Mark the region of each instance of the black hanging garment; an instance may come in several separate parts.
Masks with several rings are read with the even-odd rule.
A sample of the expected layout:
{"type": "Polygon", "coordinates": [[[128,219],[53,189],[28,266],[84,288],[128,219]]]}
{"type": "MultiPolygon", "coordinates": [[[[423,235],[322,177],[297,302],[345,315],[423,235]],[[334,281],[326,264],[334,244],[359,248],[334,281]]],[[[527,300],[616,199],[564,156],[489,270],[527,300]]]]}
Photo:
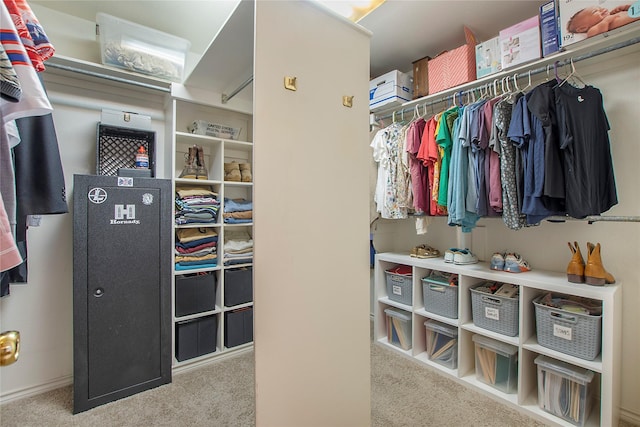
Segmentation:
{"type": "Polygon", "coordinates": [[[52,114],[42,116],[37,116],[18,119],[16,121],[21,141],[13,150],[15,166],[16,194],[17,207],[16,212],[16,243],[25,262],[11,269],[0,274],[0,297],[9,294],[9,283],[25,283],[27,279],[27,247],[26,236],[28,215],[39,215],[68,213],[64,177],[56,133],[52,114]]]}
{"type": "Polygon", "coordinates": [[[592,215],[599,215],[618,203],[608,133],[610,126],[604,110],[602,94],[598,89],[592,86],[577,88],[568,84],[564,84],[554,87],[557,108],[560,143],[560,147],[563,151],[566,207],[567,214],[575,218],[582,218],[592,215]]]}

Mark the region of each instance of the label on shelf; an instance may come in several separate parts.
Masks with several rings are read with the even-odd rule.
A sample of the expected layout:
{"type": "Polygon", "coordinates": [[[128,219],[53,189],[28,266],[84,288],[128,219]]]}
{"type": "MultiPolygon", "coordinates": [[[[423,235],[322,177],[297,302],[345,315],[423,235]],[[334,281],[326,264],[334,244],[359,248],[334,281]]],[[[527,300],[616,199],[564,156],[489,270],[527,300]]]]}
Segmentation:
{"type": "Polygon", "coordinates": [[[572,328],[556,324],[554,324],[553,327],[553,335],[556,337],[562,338],[571,341],[572,339],[572,328]]]}
{"type": "Polygon", "coordinates": [[[485,307],[485,316],[486,318],[494,320],[499,321],[499,309],[490,307],[485,307]]]}

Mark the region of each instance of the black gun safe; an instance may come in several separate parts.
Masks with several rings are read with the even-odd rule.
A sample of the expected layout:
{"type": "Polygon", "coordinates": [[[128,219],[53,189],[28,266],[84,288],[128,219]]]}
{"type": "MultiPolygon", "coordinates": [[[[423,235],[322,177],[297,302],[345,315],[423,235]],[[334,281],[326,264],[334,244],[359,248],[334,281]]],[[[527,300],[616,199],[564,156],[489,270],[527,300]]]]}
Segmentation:
{"type": "Polygon", "coordinates": [[[171,229],[173,197],[170,180],[125,177],[74,175],[73,323],[74,351],[74,414],[91,408],[171,382],[171,278],[172,246],[171,229]]]}

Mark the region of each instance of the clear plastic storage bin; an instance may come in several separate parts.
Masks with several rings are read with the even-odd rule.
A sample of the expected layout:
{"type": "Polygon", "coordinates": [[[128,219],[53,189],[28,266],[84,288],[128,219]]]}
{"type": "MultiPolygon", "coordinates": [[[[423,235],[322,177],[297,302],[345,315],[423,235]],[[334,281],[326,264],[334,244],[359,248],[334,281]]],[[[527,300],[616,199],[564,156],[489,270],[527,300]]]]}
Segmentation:
{"type": "Polygon", "coordinates": [[[592,406],[592,389],[590,385],[594,377],[594,372],[578,367],[541,355],[535,358],[538,375],[538,404],[541,409],[577,426],[584,426],[592,406]]]}
{"type": "Polygon", "coordinates": [[[480,335],[474,335],[472,338],[475,344],[475,364],[476,378],[480,381],[485,383],[505,393],[515,393],[517,390],[517,371],[518,351],[517,347],[502,342],[480,335]]]}
{"type": "Polygon", "coordinates": [[[426,350],[429,360],[433,361],[451,369],[457,369],[457,354],[458,342],[457,338],[458,332],[456,327],[432,320],[428,320],[424,322],[426,333],[426,350]]]}
{"type": "Polygon", "coordinates": [[[412,347],[412,333],[411,331],[412,327],[411,314],[404,311],[388,308],[384,310],[386,314],[387,336],[388,342],[404,350],[410,350],[412,347]]]}
{"type": "Polygon", "coordinates": [[[178,82],[182,81],[187,53],[190,48],[190,42],[185,39],[103,13],[98,13],[95,18],[98,25],[102,64],[109,65],[159,78],[178,82]]]}

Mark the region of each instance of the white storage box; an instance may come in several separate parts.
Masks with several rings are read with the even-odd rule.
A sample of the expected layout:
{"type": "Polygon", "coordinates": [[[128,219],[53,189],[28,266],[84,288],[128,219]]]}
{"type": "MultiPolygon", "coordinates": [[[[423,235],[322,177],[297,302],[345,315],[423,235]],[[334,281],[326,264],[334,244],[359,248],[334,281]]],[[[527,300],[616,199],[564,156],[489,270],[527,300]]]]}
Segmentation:
{"type": "Polygon", "coordinates": [[[399,105],[412,99],[413,95],[413,82],[412,77],[408,74],[395,70],[371,80],[370,81],[370,93],[369,106],[371,111],[375,111],[385,107],[389,107],[395,105],[399,105]]]}
{"type": "Polygon", "coordinates": [[[477,44],[475,48],[476,56],[476,77],[480,78],[484,76],[496,73],[502,70],[500,51],[499,37],[495,37],[484,42],[477,44]]]}
{"type": "Polygon", "coordinates": [[[187,52],[191,46],[189,41],[175,36],[103,13],[97,13],[96,22],[98,26],[102,63],[159,78],[178,82],[182,81],[187,52]]]}
{"type": "Polygon", "coordinates": [[[539,16],[537,15],[503,30],[499,31],[502,69],[504,69],[541,58],[541,48],[540,35],[539,16]]]}
{"type": "Polygon", "coordinates": [[[562,47],[564,47],[587,38],[610,31],[635,21],[630,15],[634,15],[637,19],[638,9],[637,4],[634,10],[629,7],[636,2],[632,0],[557,0],[560,19],[560,32],[561,36],[560,43],[562,47]],[[599,16],[602,20],[594,19],[595,16],[599,16]]]}
{"type": "Polygon", "coordinates": [[[574,366],[564,362],[541,355],[535,358],[538,375],[538,404],[540,408],[577,426],[584,426],[592,406],[592,389],[590,385],[595,375],[592,371],[574,366]]]}

